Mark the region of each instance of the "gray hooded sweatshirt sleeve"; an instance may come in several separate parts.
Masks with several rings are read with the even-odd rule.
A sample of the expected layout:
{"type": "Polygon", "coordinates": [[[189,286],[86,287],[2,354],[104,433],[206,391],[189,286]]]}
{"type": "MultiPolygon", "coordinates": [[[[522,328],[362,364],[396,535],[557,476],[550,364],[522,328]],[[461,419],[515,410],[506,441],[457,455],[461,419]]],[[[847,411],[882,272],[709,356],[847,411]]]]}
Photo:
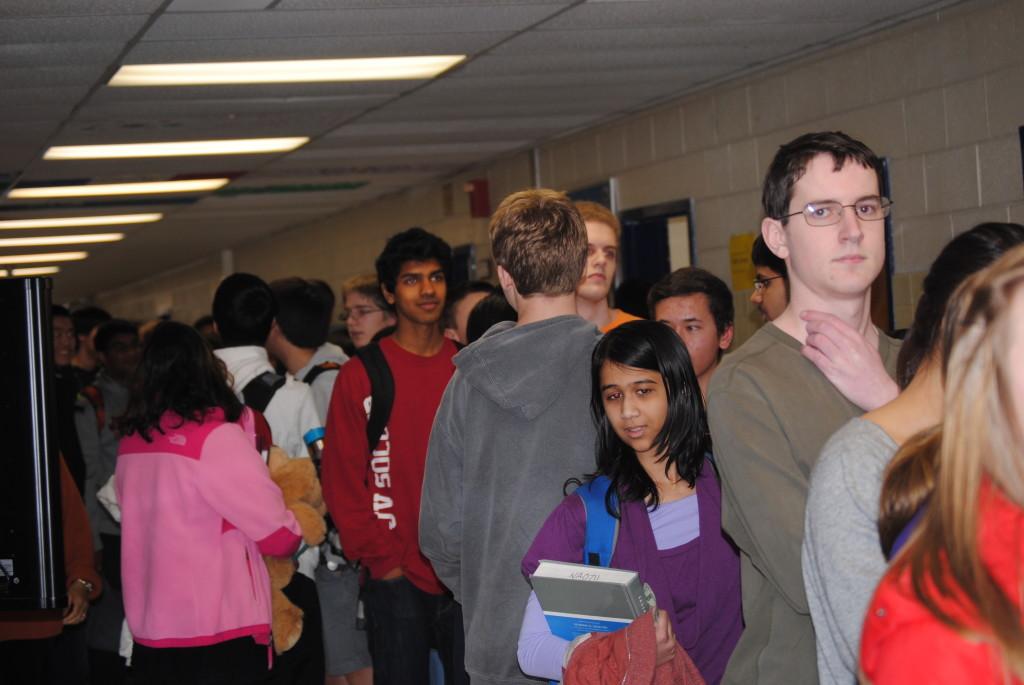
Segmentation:
{"type": "Polygon", "coordinates": [[[466,669],[475,685],[535,683],[518,669],[516,651],[519,625],[530,589],[520,570],[521,560],[544,520],[561,500],[564,480],[594,471],[595,432],[589,410],[591,352],[599,337],[597,329],[577,316],[563,316],[519,327],[501,323],[455,357],[456,372],[445,393],[434,422],[429,444],[420,515],[420,546],[440,578],[463,606],[466,641],[466,669]]]}

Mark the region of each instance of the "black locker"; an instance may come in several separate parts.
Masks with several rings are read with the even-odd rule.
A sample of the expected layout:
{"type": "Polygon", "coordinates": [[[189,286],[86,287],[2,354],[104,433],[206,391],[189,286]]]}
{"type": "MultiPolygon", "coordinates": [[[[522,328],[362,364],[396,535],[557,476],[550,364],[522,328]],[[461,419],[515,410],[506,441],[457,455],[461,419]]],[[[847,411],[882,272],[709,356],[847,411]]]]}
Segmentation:
{"type": "Polygon", "coordinates": [[[0,610],[52,609],[66,604],[61,527],[60,485],[56,427],[53,423],[53,349],[50,307],[52,282],[45,278],[0,278],[0,437],[0,610]]]}

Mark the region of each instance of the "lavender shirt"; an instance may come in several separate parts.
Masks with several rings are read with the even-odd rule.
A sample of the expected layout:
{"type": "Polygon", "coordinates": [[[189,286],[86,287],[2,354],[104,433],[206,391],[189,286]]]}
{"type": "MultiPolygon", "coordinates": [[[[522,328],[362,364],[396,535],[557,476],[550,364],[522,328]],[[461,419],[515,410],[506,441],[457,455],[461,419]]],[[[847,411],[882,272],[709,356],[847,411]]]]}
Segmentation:
{"type": "MultiPolygon", "coordinates": [[[[675,543],[671,549],[660,550],[646,506],[638,502],[623,503],[619,535],[611,562],[612,567],[638,571],[642,580],[652,587],[659,607],[668,611],[678,641],[694,661],[706,681],[713,685],[720,681],[727,662],[742,630],[739,564],[737,552],[721,531],[721,493],[712,465],[705,461],[705,467],[697,481],[696,496],[700,536],[680,546],[679,538],[666,533],[675,543]]],[[[569,495],[548,517],[523,560],[522,571],[529,577],[542,559],[576,562],[582,561],[585,526],[585,508],[579,497],[569,495]]],[[[561,641],[535,649],[535,663],[558,664],[558,675],[566,643],[561,641]]],[[[655,513],[655,522],[661,527],[660,515],[655,513]]],[[[544,677],[551,677],[545,668],[544,677]]]]}

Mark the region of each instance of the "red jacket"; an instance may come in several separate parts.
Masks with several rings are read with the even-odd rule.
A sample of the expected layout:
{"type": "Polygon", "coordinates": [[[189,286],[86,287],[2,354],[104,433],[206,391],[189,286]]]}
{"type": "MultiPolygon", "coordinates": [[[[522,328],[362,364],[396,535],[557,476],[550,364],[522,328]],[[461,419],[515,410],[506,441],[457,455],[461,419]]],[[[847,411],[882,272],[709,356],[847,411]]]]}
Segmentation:
{"type": "Polygon", "coordinates": [[[343,365],[336,380],[327,419],[321,478],[324,497],[333,520],[338,528],[346,557],[367,565],[372,578],[378,578],[399,567],[409,581],[425,592],[438,595],[444,590],[428,561],[420,552],[418,541],[420,501],[429,435],[440,400],[454,371],[453,357],[457,350],[451,340],[446,340],[440,352],[432,357],[422,357],[403,350],[389,337],[381,341],[380,346],[391,371],[395,387],[394,403],[384,434],[371,455],[366,438],[366,425],[370,410],[370,383],[361,359],[355,358],[343,365]]]}
{"type": "MultiPolygon", "coordinates": [[[[911,587],[909,569],[896,573],[891,571],[883,578],[869,607],[862,636],[860,661],[861,669],[868,681],[876,685],[892,683],[1022,683],[1018,678],[1004,680],[1001,661],[997,652],[988,641],[967,638],[941,622],[917,600],[911,587]]],[[[1020,586],[1024,578],[1024,511],[1012,503],[995,487],[984,487],[979,508],[980,518],[979,545],[983,563],[1009,598],[1021,606],[1020,586]]],[[[942,598],[937,601],[941,608],[966,626],[974,627],[979,624],[951,598],[942,598]]]]}

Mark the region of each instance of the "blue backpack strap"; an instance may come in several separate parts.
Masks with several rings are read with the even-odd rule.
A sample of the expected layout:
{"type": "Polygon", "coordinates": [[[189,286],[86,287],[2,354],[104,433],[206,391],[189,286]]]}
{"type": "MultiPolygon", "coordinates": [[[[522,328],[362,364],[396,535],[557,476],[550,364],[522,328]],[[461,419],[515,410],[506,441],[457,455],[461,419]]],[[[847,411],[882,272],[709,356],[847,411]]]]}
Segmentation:
{"type": "MultiPolygon", "coordinates": [[[[586,528],[584,544],[583,563],[589,565],[609,567],[613,553],[618,531],[619,520],[609,513],[605,501],[610,485],[610,480],[604,476],[597,476],[593,480],[578,488],[575,493],[580,496],[585,506],[586,514],[586,528]]],[[[617,509],[618,505],[617,498],[613,495],[612,506],[617,509]]]]}

